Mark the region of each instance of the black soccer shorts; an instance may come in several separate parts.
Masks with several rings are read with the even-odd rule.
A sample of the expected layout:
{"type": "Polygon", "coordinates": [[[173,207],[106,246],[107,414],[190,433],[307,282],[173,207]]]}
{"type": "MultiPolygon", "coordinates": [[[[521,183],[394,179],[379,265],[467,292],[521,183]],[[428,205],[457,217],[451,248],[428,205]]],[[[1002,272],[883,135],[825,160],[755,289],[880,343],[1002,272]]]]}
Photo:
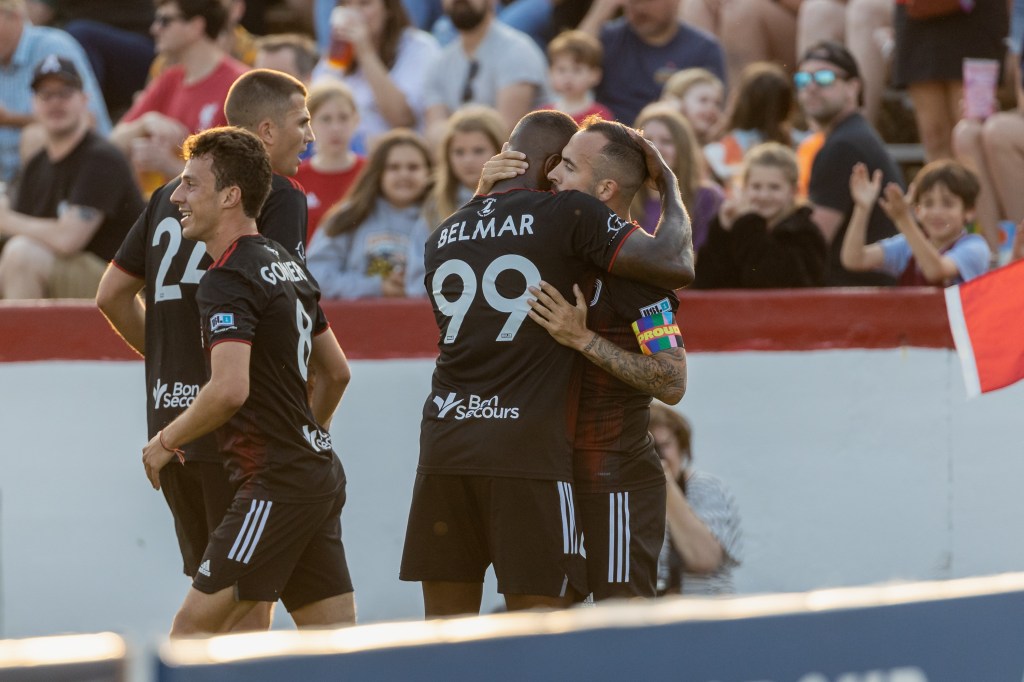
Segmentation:
{"type": "Polygon", "coordinates": [[[161,490],[172,514],[179,546],[183,560],[183,572],[190,577],[195,576],[207,546],[211,533],[221,522],[234,496],[235,491],[222,464],[201,461],[197,462],[188,461],[182,465],[177,460],[173,460],[159,471],[161,490]]]}
{"type": "Polygon", "coordinates": [[[629,492],[593,493],[581,493],[577,495],[581,525],[587,554],[588,583],[595,601],[611,598],[656,597],[657,566],[665,535],[666,493],[665,484],[629,492]]]}
{"type": "Polygon", "coordinates": [[[236,498],[214,533],[193,582],[193,587],[209,595],[233,585],[237,600],[274,602],[280,599],[290,612],[314,602],[353,591],[341,536],[341,513],[346,497],[343,485],[332,499],[309,503],[293,504],[257,499],[236,498]]]}
{"type": "Polygon", "coordinates": [[[487,566],[493,563],[499,593],[559,597],[570,594],[569,587],[581,598],[587,594],[584,563],[571,484],[559,481],[494,477],[434,475],[417,474],[399,578],[409,581],[483,582],[487,566]]]}

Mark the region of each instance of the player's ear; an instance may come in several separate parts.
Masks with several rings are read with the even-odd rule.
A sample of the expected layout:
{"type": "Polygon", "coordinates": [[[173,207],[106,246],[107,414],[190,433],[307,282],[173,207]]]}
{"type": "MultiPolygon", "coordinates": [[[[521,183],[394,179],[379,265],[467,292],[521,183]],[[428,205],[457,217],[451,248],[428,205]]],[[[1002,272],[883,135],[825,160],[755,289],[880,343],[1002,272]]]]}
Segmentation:
{"type": "Polygon", "coordinates": [[[261,120],[254,131],[261,140],[266,144],[271,144],[273,143],[276,130],[276,126],[273,120],[269,118],[261,120]]]}
{"type": "Polygon", "coordinates": [[[612,199],[617,193],[619,188],[617,183],[615,180],[608,178],[598,182],[596,186],[595,197],[604,203],[605,203],[612,199]]]}
{"type": "Polygon", "coordinates": [[[562,159],[561,155],[556,153],[547,157],[544,164],[543,171],[545,177],[558,166],[562,159]]]}
{"type": "Polygon", "coordinates": [[[242,196],[241,190],[237,185],[233,185],[226,188],[222,195],[222,208],[232,208],[240,204],[241,204],[242,196]]]}

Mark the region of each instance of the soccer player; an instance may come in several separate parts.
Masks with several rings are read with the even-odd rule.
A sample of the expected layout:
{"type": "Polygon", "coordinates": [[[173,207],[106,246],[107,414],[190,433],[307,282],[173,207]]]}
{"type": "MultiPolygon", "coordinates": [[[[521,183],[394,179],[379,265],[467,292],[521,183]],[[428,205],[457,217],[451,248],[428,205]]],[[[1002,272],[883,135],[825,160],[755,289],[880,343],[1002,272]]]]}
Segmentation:
{"type": "MultiPolygon", "coordinates": [[[[203,245],[182,237],[179,209],[169,199],[180,183],[180,177],[155,192],[118,251],[101,280],[96,303],[128,344],[145,357],[146,364],[148,433],[150,438],[191,404],[207,377],[195,292],[211,261],[203,245]],[[145,286],[145,305],[136,297],[145,286]]],[[[255,120],[253,127],[268,149],[274,174],[271,191],[256,220],[260,233],[288,246],[295,257],[303,258],[306,211],[304,194],[285,174],[296,172],[298,154],[310,128],[304,102],[305,86],[284,74],[267,71],[250,71],[233,85],[228,100],[245,113],[241,120],[255,120]],[[259,111],[253,112],[253,102],[258,102],[259,111]]],[[[212,531],[218,526],[234,494],[213,438],[209,435],[185,446],[185,466],[164,468],[160,485],[173,517],[185,574],[194,578],[212,531]]],[[[270,610],[260,619],[258,612],[240,626],[244,629],[270,627],[270,610]]]]}
{"type": "Polygon", "coordinates": [[[559,163],[559,153],[578,129],[572,119],[559,112],[537,111],[522,118],[509,139],[511,148],[525,153],[532,172],[499,182],[490,194],[477,196],[435,230],[426,248],[426,281],[440,331],[440,354],[423,414],[420,457],[403,556],[401,579],[422,582],[426,617],[478,612],[485,568],[492,563],[508,608],[562,607],[587,592],[584,562],[574,516],[572,477],[572,434],[577,396],[570,383],[575,354],[552,340],[542,327],[527,320],[529,289],[544,280],[566,292],[593,267],[668,288],[686,286],[693,276],[689,223],[679,197],[677,181],[654,148],[633,132],[624,141],[601,148],[625,193],[635,193],[648,170],[663,196],[663,219],[653,239],[593,198],[579,192],[546,193],[529,191],[547,187],[546,175],[559,163]]]}
{"type": "MultiPolygon", "coordinates": [[[[656,597],[658,558],[664,541],[666,496],[663,470],[648,429],[651,395],[669,404],[676,404],[686,391],[686,356],[675,314],[679,304],[675,292],[603,274],[586,287],[573,286],[575,306],[571,304],[548,282],[530,290],[538,299],[531,302],[530,318],[546,329],[556,341],[583,354],[589,362],[581,366],[582,380],[574,447],[574,479],[581,527],[587,553],[588,585],[596,602],[613,597],[656,597]]],[[[621,124],[603,121],[584,125],[563,151],[563,160],[549,176],[556,191],[576,189],[598,197],[619,216],[628,221],[631,200],[610,177],[614,174],[600,154],[584,153],[622,134],[621,124]]]]}
{"type": "Polygon", "coordinates": [[[194,581],[172,626],[171,637],[228,632],[259,603],[282,600],[298,627],[334,626],[354,622],[354,599],[341,539],[340,514],[345,498],[345,477],[327,430],[349,376],[344,356],[318,304],[319,290],[302,265],[279,244],[257,233],[256,218],[270,188],[272,167],[260,138],[238,128],[219,128],[189,137],[184,148],[187,160],[180,184],[170,197],[180,210],[183,236],[203,243],[214,262],[202,279],[196,296],[211,376],[189,407],[151,439],[142,452],[146,473],[154,488],[160,488],[160,470],[181,454],[181,447],[215,430],[236,493],[227,513],[212,535],[194,581]],[[307,400],[307,377],[311,367],[319,374],[311,398],[307,400]]]}

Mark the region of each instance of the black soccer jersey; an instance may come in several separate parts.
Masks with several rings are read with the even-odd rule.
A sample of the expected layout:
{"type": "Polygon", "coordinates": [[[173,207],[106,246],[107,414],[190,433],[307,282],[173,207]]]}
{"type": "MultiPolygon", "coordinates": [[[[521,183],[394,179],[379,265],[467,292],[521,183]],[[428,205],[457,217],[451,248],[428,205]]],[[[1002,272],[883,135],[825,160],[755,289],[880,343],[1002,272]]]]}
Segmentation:
{"type": "MultiPolygon", "coordinates": [[[[146,347],[147,417],[149,436],[153,436],[189,406],[208,377],[195,296],[200,281],[211,261],[203,244],[183,238],[178,207],[170,202],[170,196],[181,182],[176,179],[154,192],[114,257],[114,265],[129,274],[145,281],[146,313],[146,347]]],[[[271,193],[257,222],[260,231],[275,240],[278,236],[286,243],[294,243],[294,236],[305,230],[305,203],[299,209],[292,200],[294,186],[285,178],[275,175],[271,193]]],[[[192,461],[223,462],[212,436],[205,436],[183,447],[186,458],[192,461]]],[[[305,256],[302,248],[296,255],[305,256]]]]}
{"type": "Polygon", "coordinates": [[[572,284],[582,282],[589,269],[609,269],[623,241],[636,227],[622,220],[593,197],[573,191],[559,193],[517,190],[475,198],[437,227],[425,246],[426,284],[440,332],[439,355],[432,381],[432,390],[423,407],[419,472],[570,480],[576,394],[569,388],[576,352],[555,342],[543,328],[528,318],[529,286],[545,280],[571,299],[572,284]]]}
{"type": "MultiPolygon", "coordinates": [[[[600,493],[637,490],[656,485],[664,485],[664,474],[648,431],[650,396],[626,384],[587,360],[581,365],[582,379],[574,452],[574,482],[578,491],[584,493],[600,493]]],[[[678,311],[678,299],[675,293],[612,276],[604,276],[596,281],[587,294],[589,304],[587,327],[632,354],[641,352],[636,331],[631,326],[634,322],[678,311]]]]}
{"type": "Polygon", "coordinates": [[[329,327],[318,302],[320,291],[301,263],[277,243],[257,234],[237,239],[203,276],[197,295],[207,352],[220,343],[230,341],[251,344],[249,395],[243,406],[216,433],[232,481],[241,497],[258,497],[291,503],[312,502],[333,496],[345,480],[341,465],[332,448],[330,434],[315,421],[307,397],[308,364],[314,336],[329,327]]]}

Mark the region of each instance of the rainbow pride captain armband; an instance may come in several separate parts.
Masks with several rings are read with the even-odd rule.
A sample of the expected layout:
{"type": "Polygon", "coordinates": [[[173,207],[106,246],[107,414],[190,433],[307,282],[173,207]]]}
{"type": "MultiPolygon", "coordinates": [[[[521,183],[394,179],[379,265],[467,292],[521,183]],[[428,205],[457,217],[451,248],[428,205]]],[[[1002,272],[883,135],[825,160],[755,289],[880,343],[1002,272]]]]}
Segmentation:
{"type": "Polygon", "coordinates": [[[662,350],[684,346],[679,327],[676,323],[672,312],[668,311],[661,313],[644,317],[631,324],[642,351],[644,355],[652,355],[662,350]]]}

